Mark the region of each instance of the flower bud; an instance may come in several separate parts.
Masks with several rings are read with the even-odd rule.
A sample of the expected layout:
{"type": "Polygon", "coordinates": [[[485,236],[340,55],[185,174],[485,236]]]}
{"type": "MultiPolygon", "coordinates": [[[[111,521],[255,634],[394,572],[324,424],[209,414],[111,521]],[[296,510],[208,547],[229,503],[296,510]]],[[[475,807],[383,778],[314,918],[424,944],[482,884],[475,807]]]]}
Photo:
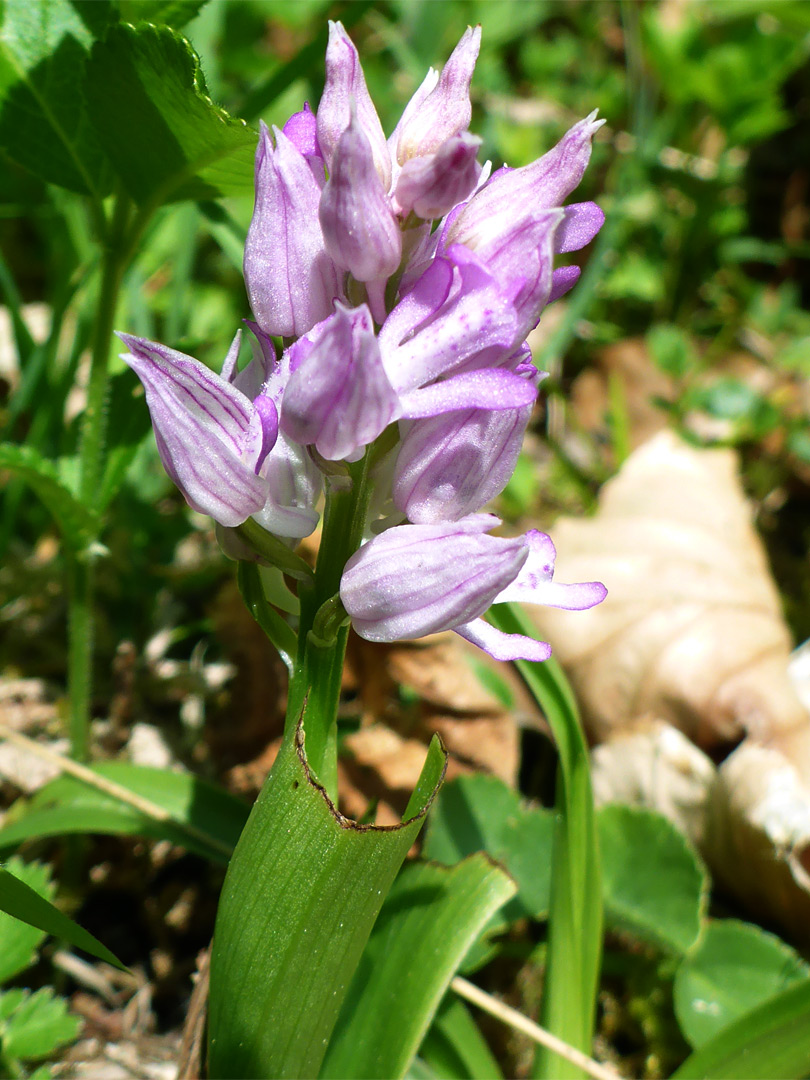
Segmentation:
{"type": "Polygon", "coordinates": [[[357,281],[366,282],[388,277],[398,268],[402,254],[402,238],[389,198],[373,165],[372,148],[354,112],[350,124],[339,140],[332,159],[331,174],[322,194],[319,211],[321,228],[327,251],[337,266],[349,271],[357,281]]]}
{"type": "Polygon", "coordinates": [[[432,69],[407,106],[390,140],[393,154],[398,164],[403,165],[410,159],[434,154],[449,139],[466,131],[471,120],[471,106],[469,94],[471,79],[480,48],[481,28],[477,26],[466,30],[438,77],[432,69]]]}
{"type": "Polygon", "coordinates": [[[326,251],[317,215],[321,190],[304,157],[291,141],[277,128],[275,149],[268,129],[262,124],[256,159],[256,194],[254,211],[245,245],[244,272],[249,301],[259,326],[268,334],[288,337],[301,335],[330,313],[333,299],[339,294],[336,270],[326,251]]]}
{"type": "Polygon", "coordinates": [[[403,216],[412,211],[419,217],[428,220],[440,218],[469,196],[476,186],[481,169],[476,157],[482,140],[467,133],[462,133],[447,140],[434,155],[412,158],[405,163],[397,178],[394,193],[395,202],[403,216]]]}
{"type": "Polygon", "coordinates": [[[329,39],[326,55],[326,81],[317,112],[317,138],[329,171],[333,172],[333,157],[340,139],[350,123],[352,109],[356,110],[358,124],[369,142],[374,167],[386,193],[391,185],[391,157],[377,113],[367,89],[357,50],[340,22],[329,21],[329,39]]]}

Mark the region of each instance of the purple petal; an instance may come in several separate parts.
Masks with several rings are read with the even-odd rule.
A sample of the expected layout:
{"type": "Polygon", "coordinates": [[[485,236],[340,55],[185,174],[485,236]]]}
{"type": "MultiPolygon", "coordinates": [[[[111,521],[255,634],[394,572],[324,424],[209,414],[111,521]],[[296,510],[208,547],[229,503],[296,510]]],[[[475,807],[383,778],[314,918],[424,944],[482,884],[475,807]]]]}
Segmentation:
{"type": "Polygon", "coordinates": [[[479,510],[502,491],[512,474],[521,449],[524,433],[532,411],[531,405],[522,409],[494,412],[479,409],[463,411],[405,425],[406,429],[397,459],[393,490],[395,504],[412,522],[423,523],[457,520],[479,510]]]}
{"type": "Polygon", "coordinates": [[[426,94],[426,89],[436,78],[429,75],[405,110],[390,141],[399,165],[410,159],[435,153],[446,140],[466,130],[471,120],[470,85],[480,47],[481,27],[477,26],[466,30],[444,67],[438,79],[426,94]]]}
{"type": "Polygon", "coordinates": [[[409,159],[399,173],[394,191],[394,197],[401,213],[405,215],[412,211],[419,217],[428,220],[442,217],[460,202],[468,197],[475,187],[481,168],[476,159],[481,143],[480,139],[466,132],[448,139],[433,155],[409,159]]]}
{"type": "Polygon", "coordinates": [[[448,251],[448,256],[455,265],[456,290],[430,322],[421,326],[416,334],[397,348],[389,351],[385,347],[384,334],[379,335],[384,362],[392,384],[401,393],[423,385],[459,367],[486,350],[503,351],[512,347],[516,337],[516,313],[496,280],[465,248],[457,247],[448,251]]]}
{"type": "Polygon", "coordinates": [[[252,516],[262,527],[276,536],[297,539],[310,535],[317,526],[319,518],[317,503],[322,491],[322,475],[304,447],[299,445],[280,433],[274,446],[261,467],[260,474],[266,485],[266,499],[261,509],[252,516]]]}
{"type": "Polygon", "coordinates": [[[162,345],[121,333],[121,339],[131,352],[121,355],[143,382],[159,451],[164,466],[192,508],[227,526],[239,525],[265,503],[266,487],[254,470],[262,448],[262,432],[256,428],[254,407],[242,393],[194,359],[162,345]]]}
{"type": "Polygon", "coordinates": [[[483,409],[497,411],[518,409],[533,403],[537,393],[536,388],[526,379],[503,369],[496,368],[466,372],[401,395],[402,416],[410,419],[432,417],[445,413],[469,409],[483,409]]]}
{"type": "Polygon", "coordinates": [[[379,333],[380,348],[391,350],[399,345],[429,318],[436,313],[448,297],[454,278],[453,264],[447,258],[435,258],[413,287],[396,306],[386,320],[379,333]]]}
{"type": "Polygon", "coordinates": [[[387,192],[391,182],[391,158],[378,115],[368,92],[357,50],[340,22],[329,21],[329,39],[326,55],[326,82],[317,112],[317,133],[319,145],[330,171],[337,144],[350,122],[352,107],[356,109],[359,124],[369,141],[376,170],[387,192]]]}
{"type": "Polygon", "coordinates": [[[506,634],[479,618],[472,622],[454,627],[454,631],[489,654],[495,659],[501,661],[511,661],[519,659],[541,662],[550,658],[552,651],[550,644],[519,634],[506,634]]]}
{"type": "Polygon", "coordinates": [[[561,205],[569,194],[579,183],[590,158],[592,137],[604,121],[595,121],[595,112],[571,128],[554,148],[536,161],[522,168],[498,170],[479,190],[454,220],[448,231],[446,243],[463,243],[477,250],[505,235],[517,220],[561,205]]]}
{"type": "Polygon", "coordinates": [[[316,118],[307,101],[302,110],[292,115],[285,124],[282,130],[284,134],[305,158],[318,158],[323,163],[323,156],[318,143],[316,118]]]}
{"type": "Polygon", "coordinates": [[[270,397],[260,394],[254,399],[253,404],[255,411],[254,419],[258,421],[261,433],[261,445],[256,466],[257,473],[267,456],[275,445],[279,432],[279,419],[276,405],[270,397]]]}
{"type": "Polygon", "coordinates": [[[530,530],[525,537],[529,554],[519,574],[497,598],[497,602],[521,602],[572,610],[585,610],[598,604],[607,596],[607,590],[601,583],[595,582],[572,584],[560,584],[552,582],[556,553],[551,537],[536,530],[530,530]]]}
{"type": "Polygon", "coordinates": [[[571,205],[565,207],[563,220],[558,227],[555,235],[554,248],[556,253],[565,253],[581,249],[593,239],[604,224],[605,214],[595,202],[585,202],[571,205]]]}
{"type": "Polygon", "coordinates": [[[325,249],[318,217],[321,190],[303,156],[283,133],[277,130],[275,149],[268,130],[262,123],[256,158],[256,196],[253,216],[247,235],[244,259],[244,272],[249,301],[259,326],[268,334],[289,337],[301,335],[330,313],[333,299],[339,294],[336,270],[325,249]]]}
{"type": "Polygon", "coordinates": [[[552,283],[547,303],[549,304],[560,298],[573,288],[581,274],[581,267],[574,265],[570,265],[557,268],[553,271],[552,278],[552,283]]]}
{"type": "Polygon", "coordinates": [[[333,157],[330,177],[324,189],[319,206],[319,217],[326,249],[337,266],[349,271],[357,281],[366,282],[390,276],[399,266],[402,252],[402,236],[386,191],[373,165],[371,144],[359,124],[356,113],[353,113],[349,126],[338,141],[333,157]]]}
{"type": "Polygon", "coordinates": [[[512,540],[483,535],[498,524],[498,519],[490,515],[473,515],[459,522],[447,524],[398,526],[373,539],[351,557],[343,574],[340,590],[341,599],[359,635],[371,641],[392,641],[417,637],[446,630],[476,618],[488,608],[492,600],[517,574],[526,557],[526,546],[522,537],[512,540]]]}
{"type": "Polygon", "coordinates": [[[385,374],[369,311],[365,305],[353,311],[338,304],[335,314],[326,321],[316,342],[293,372],[284,393],[282,409],[282,429],[298,443],[315,445],[317,451],[328,460],[351,459],[357,450],[371,443],[394,418],[398,400],[385,374]]]}

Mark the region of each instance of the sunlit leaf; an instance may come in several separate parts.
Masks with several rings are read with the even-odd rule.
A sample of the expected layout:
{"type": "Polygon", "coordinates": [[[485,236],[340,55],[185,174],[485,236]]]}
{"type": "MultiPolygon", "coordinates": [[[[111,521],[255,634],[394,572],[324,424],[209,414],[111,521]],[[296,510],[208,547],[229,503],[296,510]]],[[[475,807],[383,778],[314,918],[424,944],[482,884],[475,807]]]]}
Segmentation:
{"type": "Polygon", "coordinates": [[[205,199],[252,191],[256,135],[241,121],[233,119],[209,98],[197,55],[185,39],[169,28],[140,24],[135,28],[127,25],[115,26],[103,42],[97,42],[92,51],[87,72],[88,109],[100,140],[130,195],[139,203],[154,206],[184,198],[205,199]]]}
{"type": "Polygon", "coordinates": [[[370,1076],[397,1077],[404,1075],[457,968],[488,920],[516,891],[513,881],[486,857],[477,854],[450,868],[428,863],[412,863],[403,868],[386,899],[354,977],[321,1072],[322,1077],[370,1076]]]}
{"type": "Polygon", "coordinates": [[[778,938],[753,925],[731,920],[710,922],[698,945],[679,966],[674,982],[674,1001],[677,1018],[687,1040],[696,1048],[703,1046],[736,1019],[775,996],[796,982],[805,981],[810,977],[810,969],[793,950],[778,938]]]}
{"type": "Polygon", "coordinates": [[[81,193],[101,197],[109,191],[112,175],[88,117],[80,91],[89,52],[96,36],[102,36],[112,12],[107,0],[4,0],[0,30],[0,144],[11,158],[43,179],[81,193]]]}
{"type": "Polygon", "coordinates": [[[223,890],[212,949],[209,1033],[209,1076],[217,1077],[316,1076],[348,987],[384,898],[421,826],[445,767],[445,756],[437,739],[431,744],[423,773],[402,825],[387,829],[359,826],[340,815],[308,771],[300,731],[295,743],[286,740],[242,835],[223,890]]]}

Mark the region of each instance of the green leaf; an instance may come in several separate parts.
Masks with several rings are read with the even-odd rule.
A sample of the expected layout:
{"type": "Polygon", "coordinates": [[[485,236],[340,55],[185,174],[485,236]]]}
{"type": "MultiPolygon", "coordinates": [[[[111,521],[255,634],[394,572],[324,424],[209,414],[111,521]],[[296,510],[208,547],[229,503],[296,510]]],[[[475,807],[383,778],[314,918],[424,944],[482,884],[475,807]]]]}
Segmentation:
{"type": "Polygon", "coordinates": [[[516,892],[514,882],[485,856],[479,853],[451,868],[428,863],[413,863],[404,867],[387,897],[352,982],[321,1072],[321,1077],[403,1077],[452,978],[470,947],[491,917],[516,892]]]}
{"type": "Polygon", "coordinates": [[[702,1047],[733,1021],[777,995],[794,983],[808,980],[810,969],[793,950],[778,938],[753,925],[733,920],[711,921],[698,944],[678,967],[674,984],[674,1001],[676,1016],[685,1037],[694,1048],[702,1047]]]}
{"type": "MultiPolygon", "coordinates": [[[[20,923],[19,920],[4,912],[0,912],[0,983],[4,983],[20,972],[31,966],[35,958],[37,949],[46,934],[35,927],[20,923]]],[[[26,863],[21,859],[14,857],[6,864],[8,871],[31,888],[40,896],[48,900],[52,898],[54,889],[50,879],[49,867],[36,862],[26,863]]]]}
{"type": "Polygon", "coordinates": [[[541,919],[547,916],[549,903],[554,814],[546,809],[524,807],[519,794],[497,778],[477,774],[459,777],[444,786],[431,812],[423,849],[424,857],[451,865],[475,852],[484,851],[506,868],[517,883],[518,895],[503,912],[507,921],[526,916],[541,919]]]}
{"type": "Polygon", "coordinates": [[[282,614],[268,603],[258,565],[241,560],[237,567],[237,580],[240,593],[247,608],[276,649],[286,665],[291,671],[297,651],[297,636],[282,614]]]}
{"type": "Polygon", "coordinates": [[[81,1027],[81,1018],[69,1014],[65,1000],[55,996],[52,987],[45,987],[32,994],[24,990],[22,998],[0,1026],[3,1052],[7,1058],[23,1060],[35,1060],[47,1057],[60,1047],[75,1040],[81,1027]]]}
{"type": "Polygon", "coordinates": [[[129,194],[139,203],[153,208],[181,198],[206,199],[252,191],[256,135],[244,122],[233,119],[208,97],[198,58],[187,41],[169,28],[141,24],[136,28],[126,25],[114,26],[104,41],[95,43],[88,65],[87,82],[88,109],[101,142],[129,194]]]}
{"type": "Polygon", "coordinates": [[[62,776],[46,785],[29,800],[24,810],[0,830],[0,850],[19,845],[24,840],[77,833],[122,834],[167,839],[204,857],[222,863],[227,862],[247,819],[248,806],[229,793],[190,774],[108,761],[92,768],[92,772],[161,808],[168,813],[170,820],[162,820],[74,777],[62,776]]]}
{"type": "Polygon", "coordinates": [[[303,748],[303,733],[300,726],[294,741],[286,739],[242,835],[223,888],[212,949],[209,1031],[209,1076],[216,1077],[316,1076],[348,987],[387,892],[421,826],[431,800],[443,776],[446,758],[437,739],[431,745],[417,790],[428,795],[402,825],[386,829],[358,825],[339,814],[309,770],[303,748]]]}
{"type": "Polygon", "coordinates": [[[7,470],[21,477],[30,485],[50,512],[72,551],[79,552],[86,548],[98,531],[98,518],[79,502],[59,475],[54,465],[45,459],[34,448],[3,442],[0,446],[0,470],[7,470]]]}
{"type": "MultiPolygon", "coordinates": [[[[466,1005],[451,993],[442,1002],[432,1025],[420,1047],[419,1057],[432,1071],[433,1075],[450,1080],[500,1080],[502,1074],[497,1062],[466,1005]]],[[[413,1063],[408,1074],[413,1075],[413,1063]]]]}
{"type": "Polygon", "coordinates": [[[110,4],[104,0],[4,0],[0,30],[0,147],[14,160],[44,180],[99,199],[111,189],[111,172],[84,108],[81,90],[87,60],[94,38],[103,34],[110,16],[110,4]]]}
{"type": "Polygon", "coordinates": [[[606,923],[615,930],[626,932],[669,953],[681,956],[697,940],[706,906],[708,883],[706,871],[688,840],[668,819],[653,811],[637,807],[611,805],[601,808],[597,815],[602,861],[603,889],[606,923]]]}
{"type": "Polygon", "coordinates": [[[111,952],[87,931],[67,917],[47,900],[4,868],[0,868],[0,909],[25,923],[67,941],[71,944],[119,968],[125,968],[111,952]]]}
{"type": "Polygon", "coordinates": [[[737,1019],[688,1058],[674,1073],[671,1080],[782,1080],[797,1080],[810,1074],[810,981],[802,981],[737,1019]]]}
{"type": "Polygon", "coordinates": [[[198,15],[207,0],[119,0],[119,8],[122,21],[134,23],[141,21],[157,24],[161,23],[179,29],[198,15]]]}
{"type": "MultiPolygon", "coordinates": [[[[549,722],[559,755],[555,809],[556,823],[553,848],[548,947],[541,1021],[545,1028],[586,1054],[591,1052],[602,945],[602,893],[599,849],[591,783],[589,756],[573,692],[557,662],[553,658],[543,663],[516,661],[516,667],[549,722]]],[[[487,618],[503,632],[536,636],[532,623],[518,604],[493,605],[487,618]]],[[[582,1077],[582,1070],[541,1047],[536,1054],[533,1076],[558,1080],[582,1077]]]]}

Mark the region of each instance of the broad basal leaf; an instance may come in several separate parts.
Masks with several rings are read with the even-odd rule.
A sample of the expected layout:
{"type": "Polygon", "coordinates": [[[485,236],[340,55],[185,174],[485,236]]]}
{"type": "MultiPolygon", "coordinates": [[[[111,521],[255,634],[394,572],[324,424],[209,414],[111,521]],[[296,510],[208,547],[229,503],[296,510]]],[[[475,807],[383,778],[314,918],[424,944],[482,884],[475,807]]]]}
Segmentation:
{"type": "Polygon", "coordinates": [[[451,865],[475,852],[484,851],[506,868],[518,884],[518,895],[503,912],[507,920],[524,916],[543,919],[548,913],[553,829],[553,814],[548,810],[524,806],[518,793],[496,778],[477,774],[459,777],[443,787],[431,814],[423,850],[424,857],[451,865]]]}
{"type": "Polygon", "coordinates": [[[91,833],[137,835],[169,840],[214,861],[226,863],[247,818],[248,807],[225,791],[190,774],[113,762],[94,766],[93,771],[103,780],[109,780],[166,812],[169,818],[155,816],[73,777],[63,776],[52,781],[36,793],[21,812],[16,807],[11,820],[0,831],[0,850],[15,847],[25,840],[59,835],[91,833]]]}
{"type": "Polygon", "coordinates": [[[101,197],[110,189],[111,172],[83,104],[82,87],[88,55],[94,39],[103,34],[110,16],[109,0],[4,0],[0,30],[0,145],[11,158],[43,179],[81,193],[101,197]]]}
{"type": "Polygon", "coordinates": [[[209,1033],[209,1077],[316,1077],[333,1028],[372,927],[395,876],[419,830],[445,767],[445,756],[437,740],[431,745],[423,774],[401,825],[387,828],[357,825],[340,814],[311,775],[304,755],[301,729],[295,741],[286,740],[253,810],[230,865],[219,908],[212,952],[209,1033]]]}
{"type": "Polygon", "coordinates": [[[235,120],[214,104],[208,95],[198,58],[187,41],[168,27],[141,23],[136,27],[122,25],[114,27],[103,42],[95,43],[87,69],[87,96],[89,113],[100,140],[130,195],[139,203],[154,206],[182,198],[206,199],[252,191],[256,135],[241,121],[235,120]]]}

